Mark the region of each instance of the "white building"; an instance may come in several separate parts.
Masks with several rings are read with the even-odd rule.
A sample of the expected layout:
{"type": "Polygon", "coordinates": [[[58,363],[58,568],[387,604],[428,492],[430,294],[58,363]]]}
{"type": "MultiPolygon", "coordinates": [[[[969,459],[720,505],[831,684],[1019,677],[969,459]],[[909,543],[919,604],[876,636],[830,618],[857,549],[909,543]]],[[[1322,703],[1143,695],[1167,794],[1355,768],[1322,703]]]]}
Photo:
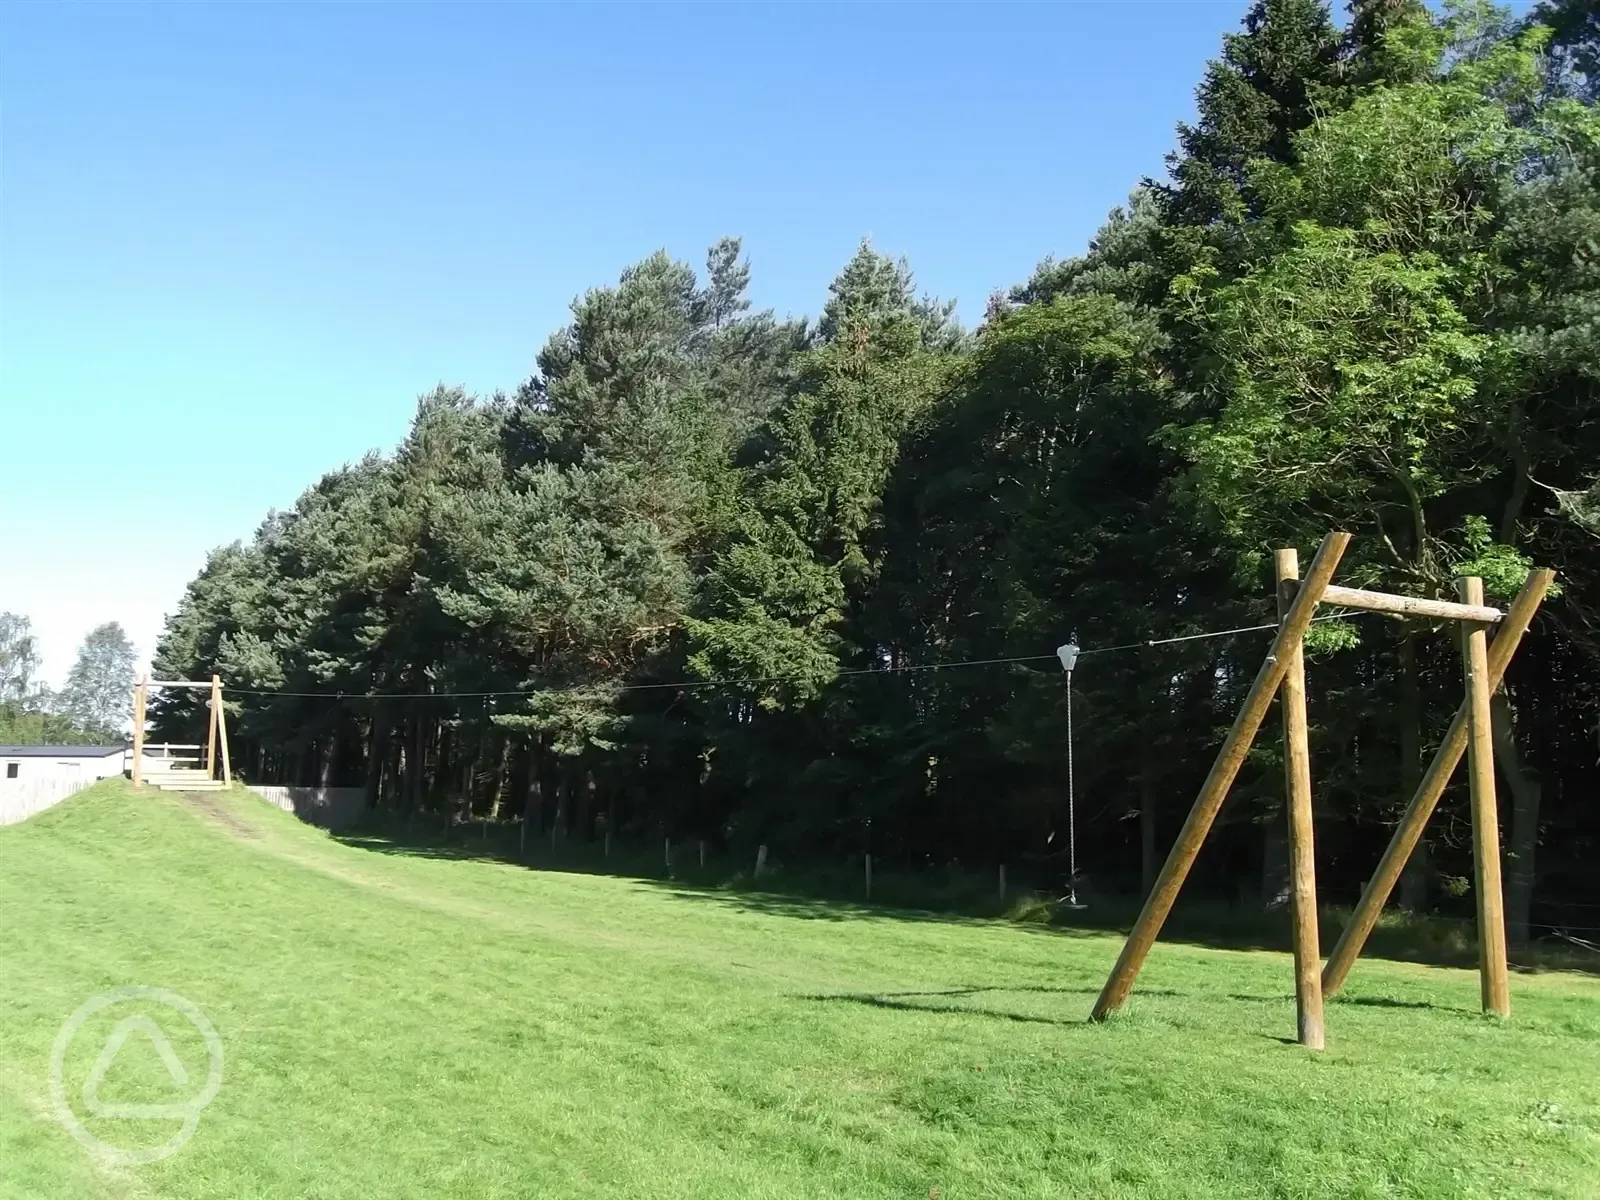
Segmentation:
{"type": "Polygon", "coordinates": [[[77,781],[85,784],[101,779],[122,774],[126,771],[128,751],[126,746],[45,745],[41,746],[0,745],[0,782],[77,781]]]}

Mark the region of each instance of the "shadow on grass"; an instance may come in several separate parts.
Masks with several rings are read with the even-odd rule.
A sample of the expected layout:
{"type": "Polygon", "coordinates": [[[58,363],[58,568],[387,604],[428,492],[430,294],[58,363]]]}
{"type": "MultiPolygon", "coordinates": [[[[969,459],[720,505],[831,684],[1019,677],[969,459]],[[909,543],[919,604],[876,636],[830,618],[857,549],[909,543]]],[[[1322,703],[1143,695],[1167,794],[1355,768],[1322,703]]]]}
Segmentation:
{"type": "MultiPolygon", "coordinates": [[[[1473,1010],[1454,1005],[1440,1004],[1429,1001],[1405,1000],[1384,996],[1354,996],[1341,993],[1325,997],[1327,1005],[1419,1010],[1471,1014],[1473,1010]]],[[[1294,1003],[1294,997],[1291,991],[1274,995],[1263,995],[1230,993],[1227,998],[1234,1001],[1253,1003],[1294,1003]]]]}
{"type": "MultiPolygon", "coordinates": [[[[803,995],[801,999],[823,1003],[850,1003],[889,1010],[985,1017],[1021,1023],[1061,1026],[1083,1026],[1091,1023],[1087,1016],[1070,1019],[1015,1012],[993,1007],[925,1002],[942,999],[994,994],[1021,993],[1040,993],[1079,996],[1098,994],[1099,988],[1020,985],[1008,986],[984,986],[975,985],[938,990],[865,993],[831,993],[803,995]]],[[[1167,989],[1146,989],[1143,995],[1176,996],[1183,994],[1167,989]]]]}
{"type": "Polygon", "coordinates": [[[1391,997],[1369,996],[1346,996],[1341,994],[1327,998],[1329,1003],[1362,1007],[1373,1007],[1397,1009],[1414,1009],[1457,1012],[1471,1012],[1461,1006],[1437,1004],[1427,1001],[1409,1001],[1391,997]]]}
{"type": "MultiPolygon", "coordinates": [[[[385,821],[331,834],[340,843],[372,853],[431,859],[492,861],[532,870],[630,879],[684,903],[713,904],[740,912],[822,921],[896,920],[956,924],[1000,923],[1031,934],[1058,937],[1124,937],[1138,915],[1143,897],[1101,896],[1074,910],[1053,897],[1019,891],[1002,901],[988,878],[956,872],[902,873],[881,870],[874,875],[872,900],[865,900],[859,867],[803,870],[775,867],[757,878],[725,854],[711,855],[702,866],[692,843],[678,845],[669,870],[663,843],[644,850],[636,843],[616,843],[607,854],[599,843],[552,843],[545,837],[522,842],[519,825],[474,822],[449,828],[434,819],[431,827],[385,821]]],[[[1160,940],[1215,949],[1288,952],[1292,943],[1288,915],[1185,896],[1167,920],[1160,940]]],[[[1476,940],[1471,921],[1388,913],[1370,937],[1363,956],[1443,966],[1470,967],[1476,964],[1476,940]]],[[[1568,949],[1538,946],[1526,950],[1514,969],[1528,973],[1554,969],[1600,974],[1600,954],[1580,955],[1568,949]]],[[[1322,935],[1331,942],[1340,932],[1348,911],[1329,907],[1322,914],[1322,935]]],[[[1341,997],[1338,1002],[1396,1007],[1428,1007],[1415,1002],[1341,997]]]]}

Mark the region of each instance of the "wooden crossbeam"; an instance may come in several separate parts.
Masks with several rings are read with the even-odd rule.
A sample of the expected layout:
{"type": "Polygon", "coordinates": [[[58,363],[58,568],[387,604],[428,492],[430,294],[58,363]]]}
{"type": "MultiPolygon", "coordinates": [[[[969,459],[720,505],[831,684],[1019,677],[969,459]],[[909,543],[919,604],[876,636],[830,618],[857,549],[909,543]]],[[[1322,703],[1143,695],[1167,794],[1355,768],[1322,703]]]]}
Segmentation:
{"type": "Polygon", "coordinates": [[[1498,623],[1505,617],[1501,610],[1485,605],[1442,601],[1331,585],[1324,591],[1323,602],[1366,611],[1373,611],[1420,618],[1453,619],[1486,624],[1498,623]]]}

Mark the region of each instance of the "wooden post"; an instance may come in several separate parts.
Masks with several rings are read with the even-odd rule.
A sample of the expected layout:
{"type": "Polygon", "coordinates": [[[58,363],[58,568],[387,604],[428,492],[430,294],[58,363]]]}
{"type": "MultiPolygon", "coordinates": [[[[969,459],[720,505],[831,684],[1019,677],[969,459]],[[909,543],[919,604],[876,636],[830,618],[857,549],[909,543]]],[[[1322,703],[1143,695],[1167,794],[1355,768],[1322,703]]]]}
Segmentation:
{"type": "Polygon", "coordinates": [[[1004,903],[1007,895],[1007,877],[1005,863],[1000,863],[998,870],[998,884],[999,898],[1002,904],[1004,903]]]}
{"type": "MultiPolygon", "coordinates": [[[[1483,1010],[1505,1018],[1510,1014],[1506,936],[1504,917],[1499,832],[1491,730],[1489,674],[1486,631],[1481,623],[1463,626],[1463,656],[1468,706],[1468,767],[1472,816],[1481,995],[1483,1010]]],[[[1463,604],[1483,604],[1483,585],[1480,577],[1467,577],[1457,581],[1457,593],[1463,604]]]]}
{"type": "Polygon", "coordinates": [[[133,695],[133,743],[131,773],[131,781],[134,786],[140,786],[142,782],[142,759],[145,741],[146,707],[147,684],[145,676],[141,675],[136,682],[133,695]]]}
{"type": "MultiPolygon", "coordinates": [[[[1464,700],[1399,822],[1389,844],[1324,967],[1322,983],[1325,996],[1341,989],[1400,877],[1467,745],[1469,701],[1464,700]]],[[[1555,577],[1554,571],[1542,569],[1531,572],[1488,648],[1488,688],[1497,688],[1522,638],[1555,577]]]]}
{"type": "MultiPolygon", "coordinates": [[[[1314,831],[1303,647],[1297,642],[1288,653],[1288,665],[1281,687],[1287,812],[1292,881],[1293,941],[1298,1038],[1301,1045],[1320,1051],[1325,1045],[1314,846],[1314,831]]],[[[1280,621],[1287,617],[1299,575],[1297,550],[1290,548],[1275,551],[1275,568],[1280,621]]]]}
{"type": "Polygon", "coordinates": [[[664,839],[664,863],[666,871],[670,875],[672,867],[671,850],[671,841],[669,836],[664,839]]]}
{"type": "Polygon", "coordinates": [[[864,856],[865,880],[865,898],[870,901],[872,889],[872,855],[869,853],[864,856]]]}
{"type": "Polygon", "coordinates": [[[215,778],[215,771],[217,740],[217,719],[218,711],[216,700],[219,688],[219,677],[213,674],[211,686],[211,697],[207,705],[209,713],[207,742],[204,766],[209,778],[215,778]]]}
{"type": "Polygon", "coordinates": [[[1092,1020],[1104,1020],[1124,1003],[1232,784],[1288,667],[1288,651],[1298,647],[1349,540],[1349,533],[1331,532],[1323,541],[1257,675],[1144,906],[1093,1009],[1092,1020]]]}
{"type": "Polygon", "coordinates": [[[604,857],[609,858],[611,846],[611,841],[612,835],[609,826],[604,834],[603,851],[604,857]]]}
{"type": "Polygon", "coordinates": [[[220,677],[213,675],[212,701],[214,708],[214,724],[220,745],[224,785],[231,787],[231,761],[220,677]]]}
{"type": "Polygon", "coordinates": [[[704,868],[706,864],[706,843],[704,839],[700,839],[698,843],[699,861],[699,867],[704,868]]]}
{"type": "Polygon", "coordinates": [[[755,865],[754,874],[754,878],[759,878],[763,872],[765,867],[768,854],[768,848],[764,843],[758,847],[758,852],[755,865]]]}

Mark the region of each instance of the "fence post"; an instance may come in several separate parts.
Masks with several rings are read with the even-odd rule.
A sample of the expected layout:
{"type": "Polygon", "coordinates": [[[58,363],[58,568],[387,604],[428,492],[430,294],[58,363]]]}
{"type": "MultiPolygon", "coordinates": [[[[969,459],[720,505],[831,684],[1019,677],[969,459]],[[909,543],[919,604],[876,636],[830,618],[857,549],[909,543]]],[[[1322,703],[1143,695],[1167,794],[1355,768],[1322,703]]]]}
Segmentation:
{"type": "Polygon", "coordinates": [[[765,867],[768,855],[768,848],[764,843],[758,847],[758,852],[755,866],[754,875],[755,879],[760,877],[765,867]]]}
{"type": "Polygon", "coordinates": [[[998,870],[998,889],[1000,902],[1004,904],[1007,894],[1007,871],[1005,863],[1000,863],[998,870]]]}
{"type": "Polygon", "coordinates": [[[865,898],[870,901],[872,889],[872,855],[869,853],[864,856],[865,874],[865,898]]]}

